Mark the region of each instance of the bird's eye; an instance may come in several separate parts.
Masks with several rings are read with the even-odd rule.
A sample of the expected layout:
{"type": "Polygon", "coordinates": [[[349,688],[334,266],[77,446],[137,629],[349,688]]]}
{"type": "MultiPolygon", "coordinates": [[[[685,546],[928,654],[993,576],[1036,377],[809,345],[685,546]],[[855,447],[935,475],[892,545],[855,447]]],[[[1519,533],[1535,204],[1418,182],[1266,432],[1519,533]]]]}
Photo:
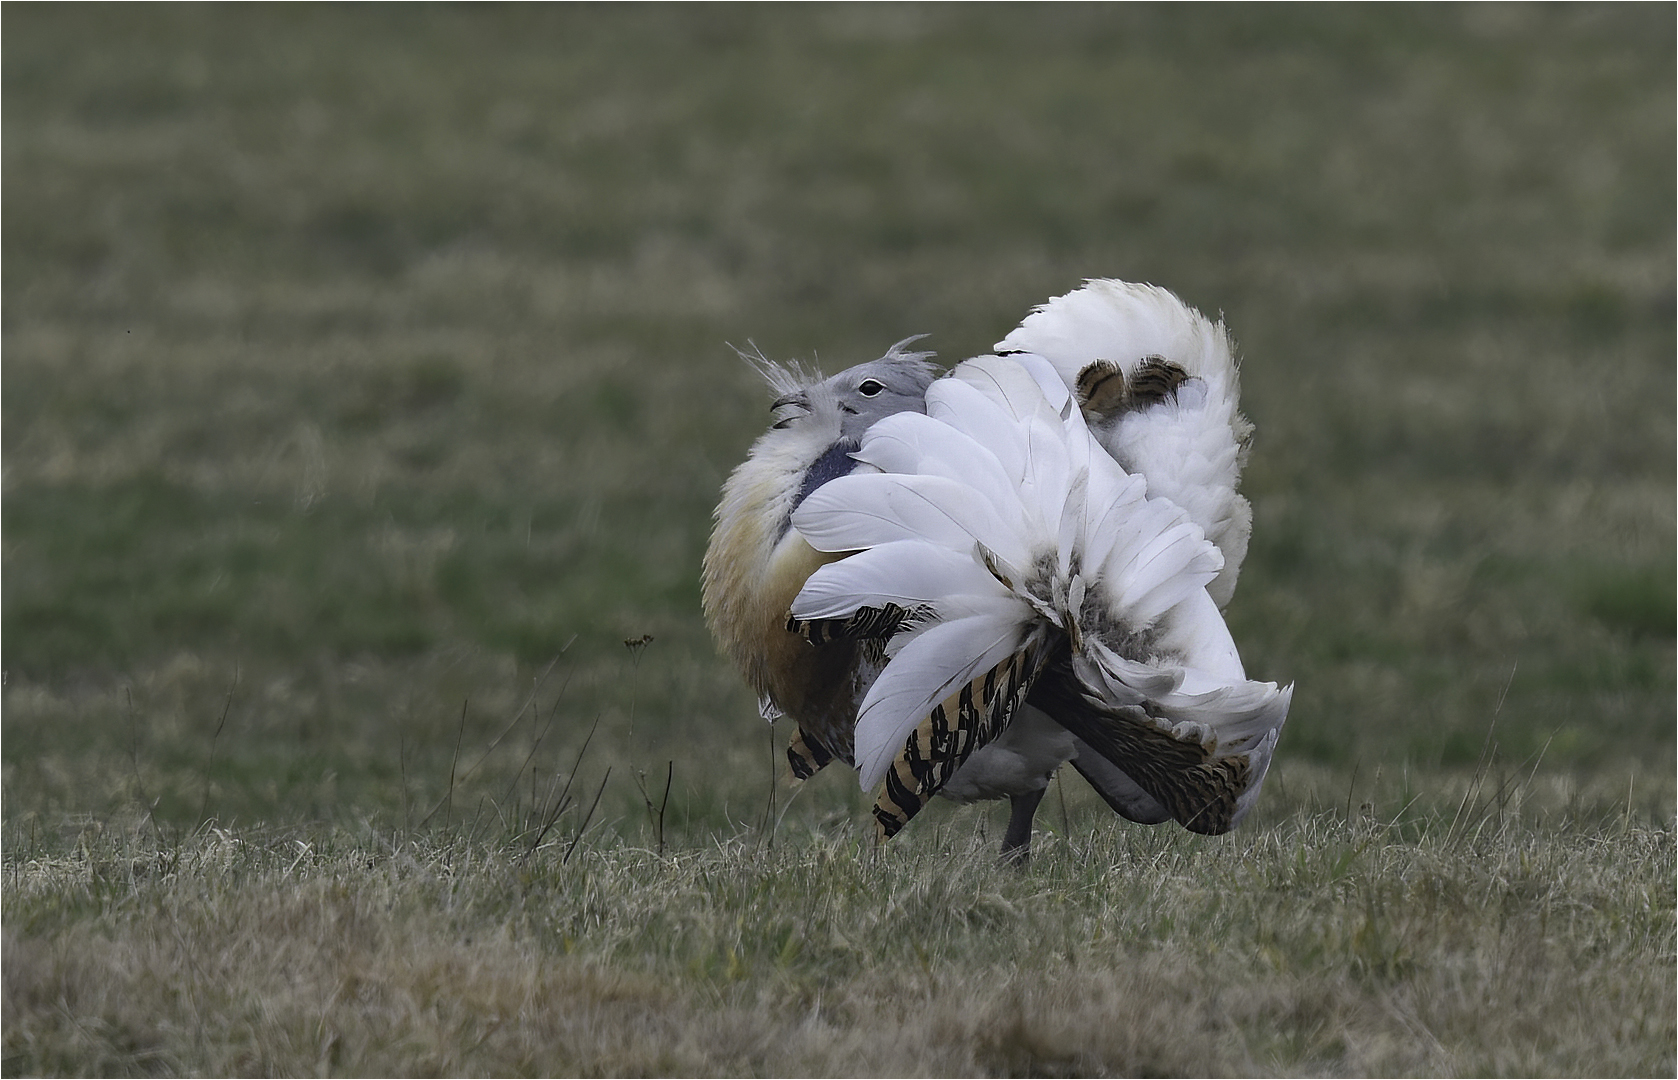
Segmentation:
{"type": "Polygon", "coordinates": [[[871,378],[863,381],[858,387],[858,391],[864,396],[870,398],[876,396],[885,389],[883,384],[877,380],[871,378]]]}

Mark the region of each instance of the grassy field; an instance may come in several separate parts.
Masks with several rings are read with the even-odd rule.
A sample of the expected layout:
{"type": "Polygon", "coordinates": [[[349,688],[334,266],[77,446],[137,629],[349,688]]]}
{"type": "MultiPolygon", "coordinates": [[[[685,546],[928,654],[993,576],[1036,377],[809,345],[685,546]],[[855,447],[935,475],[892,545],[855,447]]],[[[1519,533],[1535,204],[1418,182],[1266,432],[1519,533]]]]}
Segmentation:
{"type": "Polygon", "coordinates": [[[6,7],[3,30],[3,799],[4,1074],[1673,1074],[1674,1058],[1675,73],[1670,6],[1259,7],[6,7]],[[1002,809],[934,806],[885,851],[873,851],[862,791],[826,773],[793,795],[776,776],[777,739],[702,626],[697,573],[719,484],[768,422],[766,394],[727,343],[840,368],[922,331],[947,363],[986,349],[1035,304],[1096,275],[1155,281],[1228,322],[1242,346],[1255,537],[1229,621],[1252,674],[1298,685],[1265,799],[1239,833],[1218,839],[1120,823],[1072,777],[1046,801],[1030,873],[994,866],[1002,809]]]}

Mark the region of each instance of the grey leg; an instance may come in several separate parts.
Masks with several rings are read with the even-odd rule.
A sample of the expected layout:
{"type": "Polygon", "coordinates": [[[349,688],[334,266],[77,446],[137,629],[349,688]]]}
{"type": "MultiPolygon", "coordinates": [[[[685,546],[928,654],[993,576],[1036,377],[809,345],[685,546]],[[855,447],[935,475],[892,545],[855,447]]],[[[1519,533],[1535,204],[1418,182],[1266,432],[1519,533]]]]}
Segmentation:
{"type": "Polygon", "coordinates": [[[1023,869],[1029,863],[1032,823],[1035,812],[1046,792],[1046,787],[1022,794],[1010,796],[1011,815],[1002,845],[1001,858],[1023,869]]]}

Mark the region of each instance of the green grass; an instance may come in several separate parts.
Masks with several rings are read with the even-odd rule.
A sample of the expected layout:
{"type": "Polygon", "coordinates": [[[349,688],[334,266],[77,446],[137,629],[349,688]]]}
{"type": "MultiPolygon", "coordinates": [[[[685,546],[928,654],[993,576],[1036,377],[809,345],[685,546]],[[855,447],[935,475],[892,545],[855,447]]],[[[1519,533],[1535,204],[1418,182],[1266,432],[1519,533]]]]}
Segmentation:
{"type": "Polygon", "coordinates": [[[3,515],[5,1072],[1672,1072],[1675,441],[1673,13],[1666,7],[987,7],[7,8],[3,52],[3,515]],[[1229,621],[1250,672],[1298,685],[1271,782],[1252,821],[1221,842],[1121,824],[1073,784],[1046,808],[1037,869],[1013,879],[971,851],[999,810],[935,807],[883,855],[868,851],[864,794],[839,775],[771,793],[772,738],[701,624],[697,577],[717,488],[767,421],[765,394],[726,343],[843,367],[919,331],[948,363],[987,349],[1031,307],[1091,275],[1155,281],[1227,320],[1242,346],[1256,530],[1229,621]],[[233,978],[270,949],[300,966],[233,978]]]}

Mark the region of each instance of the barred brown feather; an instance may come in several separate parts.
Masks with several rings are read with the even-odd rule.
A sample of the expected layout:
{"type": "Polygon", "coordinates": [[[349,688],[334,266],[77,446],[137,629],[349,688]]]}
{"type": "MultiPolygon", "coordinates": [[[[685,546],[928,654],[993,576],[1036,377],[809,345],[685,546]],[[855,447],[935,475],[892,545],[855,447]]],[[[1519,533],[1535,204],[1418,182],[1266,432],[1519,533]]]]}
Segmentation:
{"type": "Polygon", "coordinates": [[[1181,366],[1160,356],[1150,356],[1144,358],[1130,376],[1127,387],[1128,408],[1135,410],[1142,409],[1162,401],[1173,394],[1180,385],[1188,379],[1188,374],[1181,366]]]}
{"type": "Polygon", "coordinates": [[[886,604],[878,608],[866,607],[860,608],[852,615],[842,618],[805,620],[789,617],[786,626],[787,631],[802,637],[815,647],[835,641],[891,638],[916,614],[895,604],[886,604]]]}
{"type": "Polygon", "coordinates": [[[794,778],[801,781],[807,779],[833,761],[836,756],[817,738],[799,727],[785,752],[794,778]]]}
{"type": "Polygon", "coordinates": [[[1005,730],[1042,669],[1048,652],[1040,642],[1033,642],[969,682],[932,709],[909,736],[900,755],[887,772],[873,811],[882,841],[896,834],[945,784],[969,757],[1005,730]]]}
{"type": "Polygon", "coordinates": [[[1077,375],[1076,388],[1079,403],[1087,422],[1096,423],[1126,408],[1126,381],[1121,368],[1111,361],[1098,359],[1084,367],[1077,375]]]}
{"type": "Polygon", "coordinates": [[[1233,827],[1239,797],[1252,783],[1251,762],[1245,753],[1215,759],[1202,743],[1173,737],[1167,723],[1153,718],[1138,706],[1114,706],[1082,688],[1065,653],[1050,664],[1032,692],[1032,704],[1051,712],[1057,721],[1122,770],[1171,813],[1172,818],[1189,830],[1208,835],[1221,835],[1233,827]]]}
{"type": "Polygon", "coordinates": [[[1080,408],[1087,423],[1097,424],[1123,412],[1143,410],[1170,397],[1190,377],[1182,366],[1157,355],[1143,358],[1128,379],[1118,365],[1108,360],[1098,359],[1083,367],[1077,374],[1076,391],[1080,408]]]}

